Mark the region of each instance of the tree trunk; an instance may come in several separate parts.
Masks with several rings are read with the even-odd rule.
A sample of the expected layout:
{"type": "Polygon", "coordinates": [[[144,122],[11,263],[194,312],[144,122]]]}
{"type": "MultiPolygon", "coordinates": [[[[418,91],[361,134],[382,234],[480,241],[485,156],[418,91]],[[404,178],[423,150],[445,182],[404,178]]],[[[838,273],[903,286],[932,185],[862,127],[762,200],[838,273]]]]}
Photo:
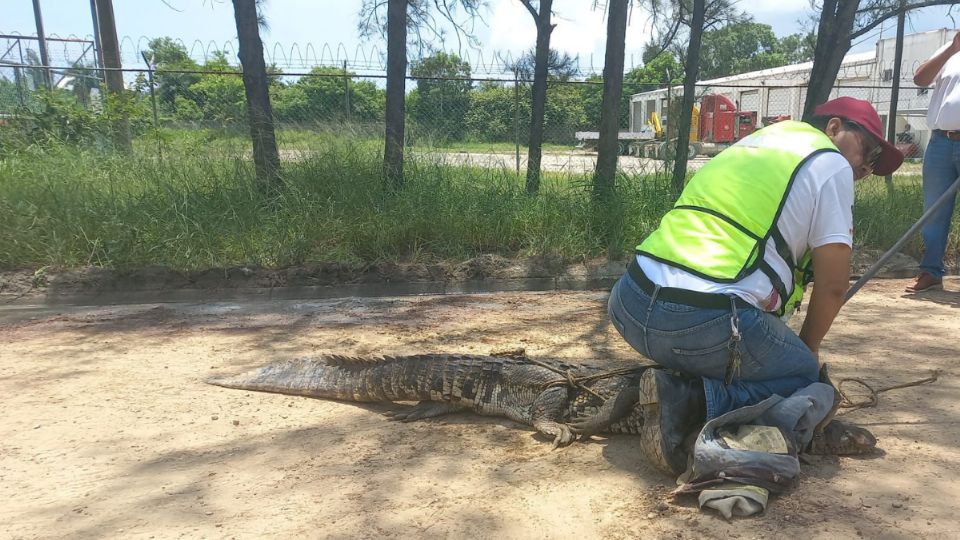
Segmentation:
{"type": "Polygon", "coordinates": [[[271,102],[269,96],[269,86],[263,53],[263,47],[259,32],[259,23],[256,0],[233,0],[239,47],[239,56],[241,63],[257,181],[262,189],[267,190],[279,187],[281,182],[279,174],[280,161],[275,136],[271,102]]]}
{"type": "Polygon", "coordinates": [[[384,160],[383,167],[385,178],[394,189],[401,189],[404,183],[403,171],[405,118],[405,80],[407,65],[406,39],[407,41],[407,0],[388,0],[387,21],[387,65],[384,160]]]}
{"type": "Polygon", "coordinates": [[[673,184],[675,191],[679,194],[684,187],[687,165],[687,149],[689,144],[692,116],[692,110],[695,100],[696,83],[699,71],[701,40],[705,18],[706,6],[706,0],[694,0],[689,42],[686,57],[686,65],[684,81],[684,89],[679,116],[675,162],[673,174],[673,184]]]}
{"type": "Polygon", "coordinates": [[[622,96],[625,40],[629,0],[610,0],[608,6],[607,37],[603,78],[603,90],[599,130],[598,157],[594,178],[593,193],[596,198],[610,194],[613,189],[619,151],[619,109],[622,96]]]}
{"type": "Polygon", "coordinates": [[[112,0],[95,0],[101,42],[107,90],[119,112],[116,116],[113,127],[113,139],[116,146],[124,151],[132,150],[131,137],[124,88],[123,75],[121,71],[121,61],[112,0]]]}
{"type": "Polygon", "coordinates": [[[526,181],[526,193],[537,193],[539,189],[543,135],[548,72],[548,65],[550,45],[550,37],[554,26],[551,22],[552,0],[540,0],[538,16],[535,18],[537,30],[534,77],[532,93],[531,120],[529,135],[528,158],[526,181]]]}
{"type": "Polygon", "coordinates": [[[819,24],[813,64],[804,105],[802,120],[807,121],[812,117],[814,108],[828,100],[844,57],[850,49],[850,37],[856,12],[859,6],[859,0],[825,0],[819,24]]]}
{"type": "MultiPolygon", "coordinates": [[[[900,83],[901,81],[901,68],[903,53],[905,22],[905,15],[906,11],[904,9],[905,1],[901,0],[900,5],[900,9],[897,20],[898,22],[897,28],[894,61],[890,99],[890,106],[888,114],[887,139],[891,144],[896,144],[896,120],[898,112],[900,83]]],[[[888,194],[892,197],[894,194],[893,189],[892,174],[885,175],[885,182],[888,194]]]]}

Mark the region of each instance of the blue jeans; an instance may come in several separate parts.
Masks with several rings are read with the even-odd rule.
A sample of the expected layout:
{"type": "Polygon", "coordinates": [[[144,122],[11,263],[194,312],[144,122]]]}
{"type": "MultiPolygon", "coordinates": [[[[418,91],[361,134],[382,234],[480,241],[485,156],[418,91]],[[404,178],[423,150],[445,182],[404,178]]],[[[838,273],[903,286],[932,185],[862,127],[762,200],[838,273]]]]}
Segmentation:
{"type": "Polygon", "coordinates": [[[609,299],[608,310],[612,323],[631,346],[658,365],[703,379],[708,420],[740,407],[758,403],[774,394],[787,398],[797,390],[819,380],[819,363],[811,351],[778,317],[757,309],[736,309],[739,319],[741,366],[729,385],[723,381],[731,357],[729,347],[732,335],[731,309],[706,309],[653,299],[626,273],[614,286],[609,299]]]}
{"type": "MultiPolygon", "coordinates": [[[[930,207],[960,176],[960,141],[953,141],[941,134],[933,133],[925,151],[923,169],[924,210],[930,207]]],[[[942,277],[945,272],[943,260],[947,244],[951,220],[955,209],[956,194],[953,198],[941,206],[924,226],[922,232],[925,249],[920,265],[921,271],[929,273],[936,277],[942,277]]]]}

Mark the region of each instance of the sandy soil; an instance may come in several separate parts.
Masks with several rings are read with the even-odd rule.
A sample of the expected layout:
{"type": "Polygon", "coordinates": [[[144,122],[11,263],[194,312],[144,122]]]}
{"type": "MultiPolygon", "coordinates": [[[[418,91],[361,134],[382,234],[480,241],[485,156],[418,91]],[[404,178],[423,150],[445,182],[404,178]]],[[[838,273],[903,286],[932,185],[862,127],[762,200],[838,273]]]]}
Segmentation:
{"type": "Polygon", "coordinates": [[[773,500],[765,516],[730,523],[697,510],[692,499],[669,500],[670,479],[653,472],[638,456],[635,437],[616,436],[552,451],[543,438],[508,420],[458,415],[411,424],[392,423],[380,415],[388,406],[366,406],[223,389],[202,383],[211,374],[237,372],[281,358],[328,352],[367,354],[443,351],[478,352],[523,347],[534,357],[560,357],[598,363],[637,359],[604,318],[604,292],[510,293],[297,302],[149,305],[33,310],[24,307],[0,309],[0,538],[231,538],[272,537],[377,538],[600,538],[846,538],[959,537],[960,409],[957,378],[960,282],[954,278],[943,292],[905,298],[905,280],[875,281],[845,307],[823,352],[838,378],[858,376],[879,387],[920,379],[935,367],[945,371],[938,383],[881,393],[879,406],[846,415],[874,431],[885,454],[867,459],[823,457],[805,466],[800,488],[773,500]]]}

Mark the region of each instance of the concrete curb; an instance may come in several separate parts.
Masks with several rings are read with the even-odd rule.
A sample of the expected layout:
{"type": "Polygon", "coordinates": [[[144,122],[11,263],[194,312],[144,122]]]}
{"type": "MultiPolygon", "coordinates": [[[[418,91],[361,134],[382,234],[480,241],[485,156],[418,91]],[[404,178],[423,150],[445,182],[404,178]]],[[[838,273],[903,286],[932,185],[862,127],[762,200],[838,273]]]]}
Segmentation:
{"type": "Polygon", "coordinates": [[[365,297],[472,294],[510,292],[581,291],[610,289],[620,275],[579,279],[566,276],[522,278],[493,278],[454,282],[431,281],[427,282],[387,282],[337,285],[333,286],[296,286],[292,287],[192,289],[107,291],[73,294],[51,294],[27,296],[6,301],[0,296],[0,310],[21,309],[28,306],[94,306],[136,304],[236,301],[305,300],[365,297]]]}

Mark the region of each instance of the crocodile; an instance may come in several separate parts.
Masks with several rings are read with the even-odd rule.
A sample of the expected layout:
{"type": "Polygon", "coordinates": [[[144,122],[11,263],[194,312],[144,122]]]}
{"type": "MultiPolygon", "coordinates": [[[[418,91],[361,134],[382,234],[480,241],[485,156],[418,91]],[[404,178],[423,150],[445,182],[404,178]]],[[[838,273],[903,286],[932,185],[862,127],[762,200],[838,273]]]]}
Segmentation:
{"type": "MultiPolygon", "coordinates": [[[[456,412],[471,411],[482,415],[505,417],[527,426],[552,439],[554,448],[600,433],[640,435],[644,415],[639,404],[639,379],[644,371],[655,366],[639,365],[623,368],[607,368],[555,360],[535,360],[518,351],[492,355],[450,354],[428,354],[366,358],[335,355],[278,361],[248,372],[233,376],[214,377],[205,382],[222,387],[355,402],[420,401],[415,406],[385,413],[395,420],[409,422],[456,412]]],[[[845,455],[872,453],[877,441],[867,430],[848,424],[832,427],[831,436],[816,438],[806,453],[845,455]]]]}
{"type": "Polygon", "coordinates": [[[485,355],[453,354],[422,354],[418,355],[365,358],[336,355],[278,361],[238,376],[213,378],[208,383],[223,387],[358,402],[420,401],[417,405],[387,414],[397,421],[413,421],[466,410],[483,415],[505,417],[528,426],[553,439],[554,447],[570,444],[578,437],[601,432],[639,434],[643,415],[631,412],[639,396],[639,378],[646,366],[614,370],[553,360],[534,361],[521,354],[485,355]]]}

